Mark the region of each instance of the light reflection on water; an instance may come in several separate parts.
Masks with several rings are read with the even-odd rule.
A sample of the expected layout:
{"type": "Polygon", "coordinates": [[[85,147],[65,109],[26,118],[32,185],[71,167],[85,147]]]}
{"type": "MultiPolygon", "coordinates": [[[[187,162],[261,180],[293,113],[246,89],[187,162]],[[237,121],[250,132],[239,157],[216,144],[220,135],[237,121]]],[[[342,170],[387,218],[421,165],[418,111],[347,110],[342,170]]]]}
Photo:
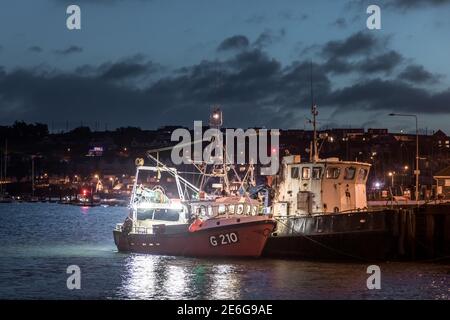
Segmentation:
{"type": "Polygon", "coordinates": [[[238,288],[239,290],[239,276],[234,270],[234,265],[217,265],[219,266],[214,266],[213,271],[214,276],[212,280],[213,284],[213,289],[212,296],[218,299],[239,299],[238,288]]]}
{"type": "Polygon", "coordinates": [[[137,255],[131,255],[126,259],[124,273],[122,276],[122,284],[120,290],[120,295],[132,299],[149,299],[153,298],[154,293],[157,283],[155,275],[155,257],[151,256],[137,255]]]}
{"type": "Polygon", "coordinates": [[[203,261],[201,259],[185,258],[181,258],[135,254],[132,254],[127,257],[125,262],[121,285],[118,291],[120,297],[132,299],[236,299],[240,297],[239,275],[235,274],[233,265],[221,263],[220,261],[213,262],[203,261]]]}
{"type": "Polygon", "coordinates": [[[351,263],[327,263],[273,259],[203,259],[118,253],[113,243],[112,230],[116,223],[123,220],[127,213],[125,208],[83,208],[50,204],[1,204],[0,209],[0,244],[0,298],[13,299],[21,298],[38,299],[214,299],[435,299],[450,299],[450,266],[442,264],[407,263],[382,263],[382,290],[369,291],[366,287],[366,265],[351,263]],[[82,290],[71,290],[66,289],[66,267],[72,264],[80,265],[82,273],[82,290]]]}

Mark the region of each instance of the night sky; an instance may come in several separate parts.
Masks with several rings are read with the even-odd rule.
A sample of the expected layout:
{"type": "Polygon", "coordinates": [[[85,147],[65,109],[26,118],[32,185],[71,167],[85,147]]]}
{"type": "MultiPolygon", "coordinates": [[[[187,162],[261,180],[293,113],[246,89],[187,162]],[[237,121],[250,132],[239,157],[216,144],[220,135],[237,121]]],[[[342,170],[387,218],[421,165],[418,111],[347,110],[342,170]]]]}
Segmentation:
{"type": "Polygon", "coordinates": [[[414,127],[413,119],[387,117],[390,112],[415,113],[419,115],[420,128],[429,132],[440,129],[450,135],[450,0],[319,1],[229,0],[93,0],[75,1],[53,0],[2,0],[0,4],[0,125],[12,124],[16,120],[47,123],[55,130],[65,130],[67,120],[70,129],[81,124],[112,129],[123,126],[138,126],[148,129],[177,124],[192,126],[194,120],[206,120],[212,104],[220,104],[224,111],[225,125],[231,127],[310,128],[306,120],[309,115],[311,103],[310,84],[310,67],[312,63],[315,102],[319,107],[319,121],[322,128],[343,127],[388,128],[394,131],[411,131],[414,127]],[[66,8],[70,3],[81,6],[82,30],[66,29],[66,8]],[[366,7],[374,3],[381,7],[382,30],[369,30],[366,26],[366,7]]]}

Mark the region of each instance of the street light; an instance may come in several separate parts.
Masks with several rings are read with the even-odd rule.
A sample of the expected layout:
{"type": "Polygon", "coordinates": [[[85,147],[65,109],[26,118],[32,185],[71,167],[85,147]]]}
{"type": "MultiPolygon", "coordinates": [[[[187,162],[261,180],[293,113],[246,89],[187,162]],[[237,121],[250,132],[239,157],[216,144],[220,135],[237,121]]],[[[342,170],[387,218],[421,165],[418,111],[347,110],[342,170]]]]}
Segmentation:
{"type": "Polygon", "coordinates": [[[394,185],[394,180],[395,172],[390,172],[389,171],[388,176],[391,177],[391,186],[393,189],[394,185]]]}
{"type": "Polygon", "coordinates": [[[419,177],[420,173],[419,168],[419,146],[418,125],[418,116],[414,114],[406,114],[390,113],[389,116],[398,116],[409,117],[413,117],[415,118],[416,130],[416,161],[414,173],[415,175],[415,198],[418,206],[419,194],[419,177]]]}

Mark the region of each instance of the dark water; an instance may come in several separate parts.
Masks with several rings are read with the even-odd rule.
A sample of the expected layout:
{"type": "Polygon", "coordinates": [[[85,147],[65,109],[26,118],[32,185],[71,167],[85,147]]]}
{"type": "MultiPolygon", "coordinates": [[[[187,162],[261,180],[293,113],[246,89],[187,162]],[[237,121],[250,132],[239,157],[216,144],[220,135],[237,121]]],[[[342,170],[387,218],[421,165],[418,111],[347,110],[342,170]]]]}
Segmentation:
{"type": "Polygon", "coordinates": [[[51,204],[0,204],[0,299],[7,299],[59,299],[274,299],[450,299],[450,266],[442,264],[408,263],[383,263],[379,265],[381,269],[381,290],[368,290],[366,286],[366,265],[350,263],[325,263],[272,259],[244,260],[228,259],[216,260],[117,253],[111,233],[115,223],[122,221],[126,215],[126,208],[84,208],[51,204]],[[69,265],[78,265],[81,269],[81,290],[68,290],[66,284],[67,277],[66,270],[69,265]]]}

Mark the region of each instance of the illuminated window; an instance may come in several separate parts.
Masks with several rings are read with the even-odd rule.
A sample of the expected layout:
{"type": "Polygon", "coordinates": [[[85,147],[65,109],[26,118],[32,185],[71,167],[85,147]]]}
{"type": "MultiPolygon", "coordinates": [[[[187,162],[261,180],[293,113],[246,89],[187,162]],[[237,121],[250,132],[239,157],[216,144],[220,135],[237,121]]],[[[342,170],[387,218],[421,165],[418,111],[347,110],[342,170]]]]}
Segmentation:
{"type": "Polygon", "coordinates": [[[237,207],[237,214],[239,215],[243,214],[244,210],[244,208],[243,204],[239,204],[237,207]]]}
{"type": "Polygon", "coordinates": [[[311,178],[311,168],[307,167],[303,167],[302,170],[302,179],[303,179],[307,180],[311,178]]]}
{"type": "Polygon", "coordinates": [[[347,167],[345,170],[345,174],[344,179],[346,180],[350,180],[354,179],[356,171],[356,168],[354,167],[347,167]]]}
{"type": "Polygon", "coordinates": [[[340,168],[336,167],[329,167],[331,168],[327,168],[326,173],[326,178],[329,179],[338,179],[340,174],[340,168]]]}
{"type": "Polygon", "coordinates": [[[292,167],[291,170],[291,178],[294,179],[298,179],[299,177],[299,167],[292,167]]]}
{"type": "Polygon", "coordinates": [[[358,174],[358,180],[359,182],[363,182],[364,181],[366,177],[368,172],[367,169],[361,168],[360,167],[358,174]]]}
{"type": "Polygon", "coordinates": [[[320,167],[313,167],[312,176],[313,179],[317,180],[321,179],[322,173],[322,168],[320,167]]]}

